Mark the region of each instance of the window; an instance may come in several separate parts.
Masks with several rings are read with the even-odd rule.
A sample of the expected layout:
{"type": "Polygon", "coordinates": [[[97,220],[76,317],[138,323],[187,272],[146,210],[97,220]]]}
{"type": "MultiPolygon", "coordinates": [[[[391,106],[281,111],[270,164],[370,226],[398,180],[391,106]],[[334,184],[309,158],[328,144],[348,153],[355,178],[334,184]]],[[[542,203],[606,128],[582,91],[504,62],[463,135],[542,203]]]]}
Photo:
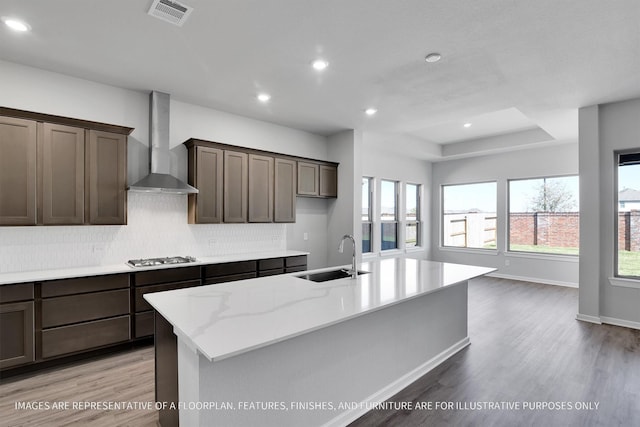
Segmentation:
{"type": "Polygon", "coordinates": [[[368,177],[362,177],[362,213],[361,217],[362,227],[362,253],[372,252],[372,199],[373,201],[372,192],[372,185],[373,179],[368,177]]]}
{"type": "Polygon", "coordinates": [[[496,249],[496,227],[497,189],[495,181],[485,183],[479,183],[442,186],[442,204],[443,208],[442,223],[442,244],[446,247],[478,248],[483,249],[496,249]]]}
{"type": "Polygon", "coordinates": [[[578,176],[567,176],[563,177],[550,177],[531,179],[512,180],[508,182],[509,194],[509,226],[508,250],[513,251],[571,255],[577,255],[579,248],[579,226],[578,191],[579,183],[578,176]]]}
{"type": "Polygon", "coordinates": [[[381,250],[398,249],[398,229],[397,206],[397,182],[385,180],[381,180],[380,201],[381,240],[381,250]]]}
{"type": "Polygon", "coordinates": [[[617,222],[617,242],[618,249],[616,253],[616,276],[640,278],[640,152],[634,152],[618,153],[617,158],[617,222]]]}
{"type": "Polygon", "coordinates": [[[420,185],[414,184],[406,184],[405,189],[405,205],[406,209],[405,216],[405,248],[420,246],[421,242],[420,241],[420,185]]]}

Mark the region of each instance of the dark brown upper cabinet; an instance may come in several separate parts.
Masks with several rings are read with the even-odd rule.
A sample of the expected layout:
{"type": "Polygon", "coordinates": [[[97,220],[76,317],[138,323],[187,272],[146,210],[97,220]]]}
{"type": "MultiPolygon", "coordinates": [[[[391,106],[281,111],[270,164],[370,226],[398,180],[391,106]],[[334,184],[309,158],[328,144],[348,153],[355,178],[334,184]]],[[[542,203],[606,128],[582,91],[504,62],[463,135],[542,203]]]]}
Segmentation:
{"type": "Polygon", "coordinates": [[[127,139],[125,135],[107,132],[90,130],[88,140],[86,158],[87,183],[86,188],[88,195],[88,215],[90,224],[116,225],[121,224],[126,224],[127,220],[126,192],[127,182],[127,139]]]}
{"type": "Polygon", "coordinates": [[[224,150],[224,169],[223,192],[223,217],[225,223],[243,223],[247,222],[248,188],[248,153],[224,150]]]}
{"type": "Polygon", "coordinates": [[[200,191],[196,194],[188,194],[188,217],[189,223],[221,223],[223,218],[222,214],[223,196],[223,150],[209,147],[199,146],[191,146],[188,150],[188,183],[200,191]]]}
{"type": "Polygon", "coordinates": [[[106,124],[0,107],[0,225],[68,225],[91,224],[126,224],[126,177],[127,135],[134,129],[106,124]]]}
{"type": "Polygon", "coordinates": [[[296,188],[297,176],[296,163],[294,160],[290,160],[279,158],[275,158],[275,175],[274,198],[274,222],[283,223],[293,223],[296,219],[296,188]]]}
{"type": "Polygon", "coordinates": [[[297,195],[308,196],[319,196],[319,165],[317,164],[298,161],[297,195]]]}
{"type": "Polygon", "coordinates": [[[183,143],[189,151],[189,183],[199,189],[199,194],[189,195],[189,223],[270,223],[290,223],[296,221],[296,196],[331,198],[337,198],[337,163],[309,159],[191,138],[183,143]]]}
{"type": "Polygon", "coordinates": [[[37,137],[36,122],[12,117],[0,117],[0,225],[36,225],[36,161],[37,137]]]}
{"type": "Polygon", "coordinates": [[[274,191],[274,157],[250,154],[248,156],[248,222],[260,222],[264,223],[273,221],[274,191]]]}
{"type": "Polygon", "coordinates": [[[337,197],[337,167],[333,166],[325,165],[319,165],[319,196],[324,197],[328,197],[333,198],[337,197]]]}
{"type": "Polygon", "coordinates": [[[46,123],[40,125],[42,132],[42,137],[39,141],[40,145],[39,150],[41,169],[41,175],[39,179],[42,202],[40,212],[41,216],[40,220],[43,225],[76,225],[84,223],[84,196],[85,162],[85,133],[84,129],[68,126],[46,123]]]}
{"type": "Polygon", "coordinates": [[[337,164],[327,164],[298,161],[298,174],[297,193],[299,196],[312,197],[337,198],[337,164]]]}

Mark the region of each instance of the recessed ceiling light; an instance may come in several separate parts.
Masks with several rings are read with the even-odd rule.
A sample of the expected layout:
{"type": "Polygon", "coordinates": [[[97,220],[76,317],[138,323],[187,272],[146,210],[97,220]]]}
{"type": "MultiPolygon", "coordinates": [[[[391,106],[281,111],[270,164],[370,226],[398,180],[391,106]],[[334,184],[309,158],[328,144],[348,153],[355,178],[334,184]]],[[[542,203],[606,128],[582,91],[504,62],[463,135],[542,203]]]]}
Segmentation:
{"type": "Polygon", "coordinates": [[[375,108],[367,108],[364,113],[370,116],[375,115],[377,113],[377,109],[375,108]]]}
{"type": "Polygon", "coordinates": [[[265,103],[269,101],[271,98],[271,96],[269,94],[265,93],[260,93],[257,95],[257,99],[261,102],[265,103]]]}
{"type": "Polygon", "coordinates": [[[463,125],[465,128],[468,128],[472,126],[472,125],[473,124],[468,122],[463,125]]]}
{"type": "Polygon", "coordinates": [[[25,22],[17,19],[4,17],[3,16],[2,20],[5,24],[8,27],[15,31],[20,32],[24,32],[29,31],[31,27],[25,22]]]}
{"type": "Polygon", "coordinates": [[[329,63],[325,60],[321,59],[316,59],[316,60],[312,62],[312,66],[315,70],[319,71],[323,71],[324,70],[328,67],[329,63]]]}
{"type": "Polygon", "coordinates": [[[437,62],[442,58],[441,54],[437,53],[430,53],[425,57],[425,61],[429,63],[433,63],[437,62]]]}

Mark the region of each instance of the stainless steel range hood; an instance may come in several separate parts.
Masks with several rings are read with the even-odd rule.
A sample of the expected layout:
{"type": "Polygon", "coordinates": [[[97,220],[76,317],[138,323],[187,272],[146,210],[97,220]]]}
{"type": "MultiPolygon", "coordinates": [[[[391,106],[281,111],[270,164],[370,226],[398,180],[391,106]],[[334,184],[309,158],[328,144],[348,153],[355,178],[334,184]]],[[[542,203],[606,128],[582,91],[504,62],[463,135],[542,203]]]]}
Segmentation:
{"type": "Polygon", "coordinates": [[[170,107],[170,98],[169,94],[153,91],[150,95],[150,133],[149,152],[150,174],[129,187],[129,191],[154,192],[182,194],[198,193],[197,189],[187,184],[170,174],[170,154],[169,131],[170,107]]]}

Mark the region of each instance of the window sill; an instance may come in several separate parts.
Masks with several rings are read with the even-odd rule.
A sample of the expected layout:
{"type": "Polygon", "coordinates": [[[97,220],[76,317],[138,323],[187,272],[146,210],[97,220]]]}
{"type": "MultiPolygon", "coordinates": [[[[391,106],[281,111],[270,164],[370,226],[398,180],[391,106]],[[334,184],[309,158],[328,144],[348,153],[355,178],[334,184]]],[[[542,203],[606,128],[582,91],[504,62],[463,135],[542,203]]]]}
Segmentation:
{"type": "Polygon", "coordinates": [[[362,253],[362,259],[365,260],[370,259],[374,259],[378,257],[378,256],[376,253],[372,252],[362,253]]]}
{"type": "Polygon", "coordinates": [[[611,285],[621,287],[640,289],[640,280],[638,279],[634,279],[615,277],[609,277],[609,281],[611,285]]]}
{"type": "Polygon", "coordinates": [[[425,252],[425,248],[419,246],[417,247],[406,248],[404,249],[405,253],[412,253],[421,252],[425,252]]]}
{"type": "Polygon", "coordinates": [[[579,255],[553,254],[534,253],[524,252],[516,252],[506,251],[504,254],[505,257],[518,258],[536,259],[545,260],[550,260],[564,262],[579,263],[579,255]]]}
{"type": "Polygon", "coordinates": [[[379,254],[380,257],[388,257],[400,255],[404,252],[403,251],[399,249],[392,249],[388,250],[380,251],[379,254]]]}
{"type": "Polygon", "coordinates": [[[444,247],[440,246],[439,249],[440,251],[449,252],[453,252],[466,253],[486,255],[495,256],[499,255],[497,249],[489,249],[473,248],[451,247],[444,247]]]}

